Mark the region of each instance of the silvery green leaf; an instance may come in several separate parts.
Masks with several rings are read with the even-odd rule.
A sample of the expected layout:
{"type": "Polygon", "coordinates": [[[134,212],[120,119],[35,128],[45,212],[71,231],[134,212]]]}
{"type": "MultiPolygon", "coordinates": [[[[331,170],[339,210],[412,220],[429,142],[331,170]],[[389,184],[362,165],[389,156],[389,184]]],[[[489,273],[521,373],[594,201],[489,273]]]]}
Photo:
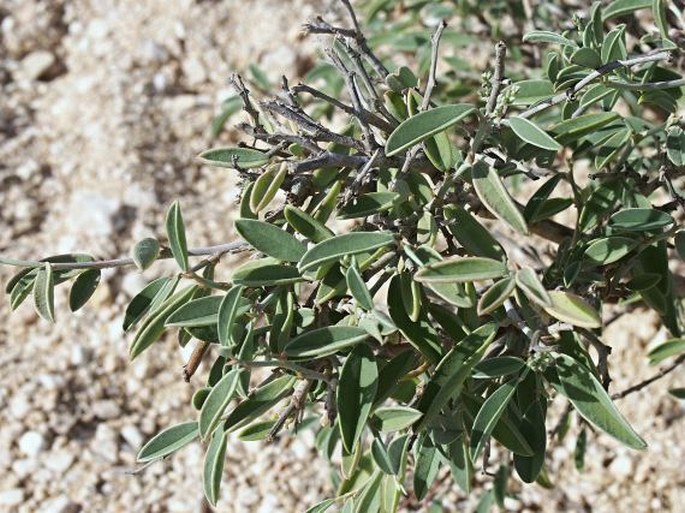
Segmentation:
{"type": "Polygon", "coordinates": [[[96,290],[101,278],[101,271],[98,269],[88,269],[77,276],[70,290],[69,299],[70,310],[74,312],[78,310],[86,304],[96,290]]]}
{"type": "Polygon", "coordinates": [[[235,221],[236,231],[252,246],[259,251],[280,261],[289,262],[297,262],[302,258],[307,248],[291,234],[270,223],[251,219],[239,219],[235,221]]]}
{"type": "Polygon", "coordinates": [[[159,254],[160,248],[159,242],[154,238],[144,238],[136,243],[132,249],[131,255],[135,264],[141,272],[145,270],[155,261],[159,254]]]}
{"type": "Polygon", "coordinates": [[[370,252],[377,249],[393,244],[395,240],[394,234],[387,232],[352,232],[327,239],[315,245],[306,252],[298,264],[298,268],[303,272],[316,268],[322,264],[333,261],[337,261],[344,256],[370,252]]]}
{"type": "Polygon", "coordinates": [[[207,296],[194,299],[182,305],[171,313],[165,321],[166,327],[193,327],[212,326],[216,324],[219,310],[219,306],[223,298],[220,296],[207,296]]]}
{"type": "Polygon", "coordinates": [[[563,147],[533,122],[527,119],[514,116],[507,119],[509,125],[516,135],[524,141],[534,146],[548,150],[557,151],[563,147]]]}
{"type": "Polygon", "coordinates": [[[248,148],[229,147],[223,148],[210,149],[198,155],[206,164],[222,167],[248,169],[262,166],[268,162],[268,157],[264,152],[248,148]]]}
{"type": "Polygon", "coordinates": [[[243,373],[245,369],[235,368],[226,373],[212,389],[204,402],[200,412],[198,426],[201,439],[207,439],[218,425],[223,414],[234,394],[238,385],[241,373],[243,373]]]}
{"type": "Polygon", "coordinates": [[[216,506],[218,500],[225,459],[225,455],[227,444],[227,433],[222,429],[215,430],[210,443],[206,451],[203,470],[203,488],[206,499],[212,506],[216,506]]]}
{"type": "Polygon", "coordinates": [[[146,462],[165,457],[188,444],[198,437],[198,425],[195,420],[190,422],[185,422],[168,427],[160,432],[151,439],[142,447],[138,453],[137,458],[138,462],[146,462]]]}
{"type": "Polygon", "coordinates": [[[528,228],[525,219],[514,202],[496,170],[492,168],[482,161],[477,161],[472,169],[472,179],[474,187],[478,196],[488,210],[499,219],[503,221],[520,234],[528,235],[528,228]]]}
{"type": "Polygon", "coordinates": [[[166,231],[172,253],[179,267],[185,272],[189,270],[188,257],[188,251],[185,231],[185,227],[179,203],[176,201],[168,208],[166,219],[166,231]]]}
{"type": "Polygon", "coordinates": [[[50,263],[45,263],[43,267],[39,269],[35,279],[33,288],[34,304],[37,313],[45,320],[49,322],[54,322],[54,279],[52,267],[50,263]]]}
{"type": "Polygon", "coordinates": [[[368,333],[362,328],[350,326],[326,326],[328,327],[319,328],[305,332],[292,339],[285,348],[285,353],[290,358],[302,359],[319,358],[330,355],[358,344],[368,338],[368,333]]]}

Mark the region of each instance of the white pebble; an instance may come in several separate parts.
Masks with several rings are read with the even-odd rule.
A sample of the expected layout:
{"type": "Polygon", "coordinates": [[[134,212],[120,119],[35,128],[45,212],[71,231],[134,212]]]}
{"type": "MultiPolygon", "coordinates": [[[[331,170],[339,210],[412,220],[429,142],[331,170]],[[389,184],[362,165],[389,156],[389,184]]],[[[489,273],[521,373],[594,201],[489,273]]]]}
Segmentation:
{"type": "Polygon", "coordinates": [[[35,456],[45,447],[45,440],[42,434],[36,431],[29,431],[24,433],[19,440],[19,448],[22,453],[30,457],[35,456]]]}
{"type": "Polygon", "coordinates": [[[18,488],[14,488],[0,492],[0,506],[16,506],[24,501],[24,491],[18,488]]]}

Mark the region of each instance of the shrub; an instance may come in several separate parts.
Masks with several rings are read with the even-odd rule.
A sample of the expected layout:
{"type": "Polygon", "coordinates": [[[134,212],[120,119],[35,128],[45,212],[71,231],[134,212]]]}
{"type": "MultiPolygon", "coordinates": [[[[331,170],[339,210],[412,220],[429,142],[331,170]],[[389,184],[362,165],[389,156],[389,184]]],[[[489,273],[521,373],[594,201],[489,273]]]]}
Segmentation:
{"type": "MultiPolygon", "coordinates": [[[[39,261],[0,260],[23,268],[6,286],[13,310],[31,295],[39,316],[54,321],[54,287],[70,282],[69,305],[72,312],[84,306],[98,285],[101,268],[134,265],[143,271],[159,259],[174,258],[181,271],[150,282],[127,306],[122,327],[131,332],[130,358],[138,357],[169,331],[177,331],[179,344],[196,343],[184,374],[188,381],[202,360],[213,359],[206,385],[193,395],[197,419],[166,428],[143,447],[137,457],[145,464],[167,456],[198,437],[207,444],[203,480],[206,498],[214,505],[218,498],[228,434],[236,431],[243,440],[273,440],[285,429],[314,429],[321,454],[342,459],[342,472],[336,478],[337,494],[309,511],[323,511],[337,502],[347,511],[396,511],[409,474],[416,499],[426,497],[441,466],[449,466],[456,484],[469,493],[476,467],[496,471],[494,488],[484,494],[483,505],[503,500],[511,473],[528,483],[545,479],[549,402],[563,395],[580,423],[604,431],[633,450],[647,446],[613,402],[669,373],[685,360],[682,302],[676,293],[669,260],[685,257],[685,235],[677,218],[685,206],[678,184],[685,173],[685,134],[679,112],[685,80],[675,70],[682,38],[682,3],[616,0],[604,8],[599,2],[560,33],[550,10],[512,13],[515,27],[526,25],[534,13],[549,30],[528,30],[520,42],[510,34],[512,60],[503,41],[495,45],[492,69],[480,78],[463,58],[447,57],[448,72],[438,77],[441,39],[456,47],[470,40],[439,21],[429,41],[420,23],[429,18],[476,13],[495,36],[499,1],[486,12],[466,1],[457,5],[407,1],[400,22],[392,21],[398,2],[376,1],[366,6],[367,21],[376,35],[368,42],[348,1],[343,0],[352,28],[334,26],[320,18],[306,25],[309,32],[331,35],[326,60],[308,74],[324,86],[283,84],[278,97],[256,102],[241,77],[233,78],[238,93],[215,123],[216,131],[232,116],[238,97],[250,122],[237,124],[250,143],[205,151],[201,157],[207,164],[235,169],[243,183],[236,230],[243,240],[208,248],[188,249],[180,203],[171,204],[166,217],[167,246],[150,237],[135,244],[131,257],[100,262],[85,254],[56,255],[39,261]],[[672,360],[652,378],[620,393],[608,394],[610,348],[601,341],[607,311],[627,313],[637,304],[655,310],[673,337],[647,354],[652,364],[672,360]],[[216,281],[215,270],[225,253],[248,249],[254,257],[233,271],[228,281],[216,281]],[[391,73],[371,46],[412,54],[419,72],[403,65],[391,73]],[[633,12],[651,8],[659,33],[651,33],[637,22],[633,12]],[[497,458],[490,458],[490,445],[498,444],[497,458]]],[[[583,428],[578,445],[581,459],[587,434],[583,428]]],[[[257,67],[253,77],[265,83],[257,67]]]]}

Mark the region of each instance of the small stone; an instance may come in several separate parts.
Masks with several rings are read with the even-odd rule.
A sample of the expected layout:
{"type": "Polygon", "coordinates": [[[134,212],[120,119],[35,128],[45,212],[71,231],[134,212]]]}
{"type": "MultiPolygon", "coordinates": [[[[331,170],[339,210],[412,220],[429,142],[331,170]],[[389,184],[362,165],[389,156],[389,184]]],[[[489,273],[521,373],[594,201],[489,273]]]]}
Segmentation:
{"type": "Polygon", "coordinates": [[[66,496],[62,495],[45,503],[41,509],[40,508],[40,513],[77,513],[80,509],[79,505],[73,502],[66,496]]]}
{"type": "Polygon", "coordinates": [[[99,424],[96,429],[96,432],[93,440],[91,444],[91,448],[92,452],[106,461],[114,463],[118,458],[118,452],[117,435],[113,429],[106,424],[99,424]]]}
{"type": "Polygon", "coordinates": [[[13,418],[19,420],[23,419],[31,410],[31,405],[28,398],[22,394],[14,396],[9,404],[10,408],[10,412],[13,418]]]}
{"type": "Polygon", "coordinates": [[[74,455],[66,451],[60,451],[49,454],[49,458],[46,458],[45,464],[48,468],[56,473],[62,473],[66,471],[72,464],[75,458],[74,455]]]}
{"type": "Polygon", "coordinates": [[[115,401],[111,400],[101,400],[103,401],[98,401],[93,404],[92,410],[95,415],[101,419],[112,419],[118,417],[120,414],[120,410],[119,406],[115,401]]]}
{"type": "Polygon", "coordinates": [[[633,462],[629,455],[619,455],[612,461],[609,467],[610,474],[615,477],[626,477],[630,476],[633,472],[633,462]]]}
{"type": "Polygon", "coordinates": [[[24,433],[19,440],[19,448],[22,453],[30,457],[36,456],[45,446],[45,440],[42,434],[36,431],[29,431],[24,433]]]}
{"type": "Polygon", "coordinates": [[[17,78],[30,81],[39,79],[45,76],[50,69],[56,62],[56,58],[51,52],[43,50],[38,50],[28,54],[22,61],[17,71],[17,78]]]}
{"type": "Polygon", "coordinates": [[[0,492],[0,506],[15,506],[22,503],[24,500],[24,491],[18,488],[14,488],[0,492]]]}
{"type": "Polygon", "coordinates": [[[142,446],[144,439],[143,435],[138,428],[132,425],[125,425],[121,430],[121,435],[129,446],[136,451],[142,446]]]}

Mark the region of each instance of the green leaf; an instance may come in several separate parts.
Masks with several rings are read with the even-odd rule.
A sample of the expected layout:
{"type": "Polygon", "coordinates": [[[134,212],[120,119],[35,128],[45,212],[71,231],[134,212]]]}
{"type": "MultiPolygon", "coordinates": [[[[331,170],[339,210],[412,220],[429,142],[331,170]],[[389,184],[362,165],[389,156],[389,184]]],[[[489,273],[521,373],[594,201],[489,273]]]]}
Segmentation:
{"type": "Polygon", "coordinates": [[[639,245],[639,241],[631,238],[617,236],[613,236],[595,240],[589,245],[585,251],[585,257],[591,261],[594,265],[608,265],[617,261],[623,258],[639,245]]]}
{"type": "Polygon", "coordinates": [[[327,511],[331,506],[338,501],[335,499],[326,499],[307,509],[305,513],[323,513],[327,511]]]}
{"type": "Polygon", "coordinates": [[[520,139],[534,146],[548,150],[555,151],[562,149],[562,146],[534,123],[527,119],[514,116],[507,119],[509,126],[520,139]]]}
{"type": "Polygon", "coordinates": [[[226,407],[235,394],[241,376],[244,372],[244,369],[235,368],[226,373],[212,389],[204,402],[200,412],[198,426],[201,439],[207,439],[218,425],[226,407]]]}
{"type": "Polygon", "coordinates": [[[43,267],[39,269],[35,279],[33,289],[34,305],[36,310],[40,317],[49,322],[54,322],[54,279],[52,267],[50,263],[45,263],[43,267]]]}
{"type": "Polygon", "coordinates": [[[165,328],[165,322],[169,315],[189,300],[197,290],[196,285],[191,285],[177,292],[162,303],[158,309],[154,311],[152,315],[143,322],[130,345],[129,352],[130,360],[134,359],[152,344],[160,338],[165,328]]]}
{"type": "Polygon", "coordinates": [[[482,161],[477,161],[472,168],[472,181],[477,194],[483,204],[493,215],[507,224],[517,232],[524,235],[528,235],[528,229],[526,222],[518,208],[505,187],[497,171],[482,161]]]}
{"type": "Polygon", "coordinates": [[[148,237],[137,242],[132,249],[131,255],[135,264],[141,272],[150,267],[158,257],[160,250],[160,245],[157,239],[148,237]]]}
{"type": "Polygon", "coordinates": [[[346,270],[346,281],[348,289],[361,308],[367,311],[373,310],[374,306],[373,299],[363,278],[355,260],[351,266],[346,270]]]}
{"type": "Polygon", "coordinates": [[[627,232],[642,232],[658,230],[674,223],[674,219],[667,213],[659,210],[646,208],[627,208],[617,212],[610,217],[609,223],[615,230],[627,232]]]}
{"type": "Polygon", "coordinates": [[[247,169],[264,166],[268,161],[268,157],[264,152],[248,148],[228,147],[207,150],[198,156],[207,164],[220,167],[247,169]]]}
{"type": "Polygon", "coordinates": [[[463,282],[501,278],[508,273],[506,265],[500,261],[482,257],[453,257],[448,259],[426,266],[416,273],[414,279],[419,282],[426,283],[440,283],[463,282]]]}
{"type": "Polygon", "coordinates": [[[227,434],[221,429],[217,429],[214,433],[205,455],[203,470],[203,488],[206,499],[212,506],[216,506],[218,500],[225,459],[225,455],[227,444],[227,434]]]}
{"type": "Polygon", "coordinates": [[[295,376],[287,375],[283,375],[251,391],[248,397],[235,407],[228,416],[224,424],[224,428],[227,433],[243,427],[271,409],[279,403],[283,398],[292,393],[293,386],[296,380],[295,376]]]}
{"type": "Polygon", "coordinates": [[[382,432],[390,432],[404,429],[412,425],[422,416],[422,412],[413,408],[406,406],[391,406],[378,408],[374,413],[373,418],[374,422],[378,423],[378,429],[382,432]]]}
{"type": "Polygon", "coordinates": [[[392,461],[390,459],[387,449],[380,438],[376,437],[373,441],[371,447],[371,453],[374,461],[384,474],[393,475],[395,474],[392,461]]]}
{"type": "Polygon", "coordinates": [[[259,251],[280,261],[291,262],[298,262],[305,253],[306,247],[292,235],[272,224],[266,222],[250,219],[237,219],[235,223],[236,230],[249,244],[259,251]]]}
{"type": "Polygon", "coordinates": [[[619,156],[624,149],[626,144],[632,135],[632,131],[626,127],[615,132],[612,136],[601,143],[595,158],[595,167],[600,170],[607,166],[612,161],[619,156]]]}
{"type": "Polygon", "coordinates": [[[69,301],[70,310],[74,312],[78,310],[86,304],[96,290],[101,278],[101,271],[98,269],[88,269],[77,276],[70,290],[69,301]]]}
{"type": "Polygon", "coordinates": [[[259,421],[251,424],[239,432],[238,437],[241,441],[260,441],[266,439],[274,426],[277,420],[266,420],[264,421],[259,421]]]}
{"type": "Polygon", "coordinates": [[[557,373],[561,385],[559,389],[570,401],[584,419],[632,449],[643,449],[648,446],[643,439],[637,434],[620,413],[594,374],[587,367],[565,354],[554,354],[557,373]]]}
{"type": "Polygon", "coordinates": [[[351,219],[373,215],[383,211],[389,210],[393,205],[393,201],[399,197],[398,193],[387,191],[381,191],[379,192],[373,192],[361,195],[341,208],[338,213],[338,219],[351,219]]]}
{"type": "Polygon", "coordinates": [[[685,131],[679,127],[672,127],[667,131],[666,146],[666,153],[669,160],[676,166],[685,166],[685,131]]]}
{"type": "Polygon", "coordinates": [[[360,439],[370,413],[378,385],[378,369],[373,352],[366,344],[359,344],[352,350],[342,367],[339,380],[339,392],[336,397],[339,423],[342,441],[346,451],[353,453],[360,439]]]}
{"type": "Polygon", "coordinates": [[[142,289],[131,301],[127,307],[124,315],[123,326],[123,331],[126,332],[133,326],[149,311],[154,299],[160,291],[166,288],[165,286],[172,282],[171,278],[161,277],[151,282],[142,289]]]}
{"type": "Polygon", "coordinates": [[[600,317],[596,310],[583,301],[583,299],[576,295],[568,292],[560,291],[548,291],[553,306],[543,306],[547,313],[559,320],[576,326],[588,328],[598,328],[602,325],[600,317]]]}
{"type": "Polygon", "coordinates": [[[602,65],[602,61],[600,55],[596,51],[592,49],[587,47],[583,47],[576,50],[571,56],[571,62],[586,68],[594,69],[598,68],[602,65]]]}
{"type": "Polygon", "coordinates": [[[436,168],[442,171],[446,171],[454,167],[458,160],[457,152],[451,142],[446,132],[440,132],[433,137],[426,139],[423,143],[424,150],[427,157],[436,168]]]}
{"type": "Polygon", "coordinates": [[[620,118],[619,114],[612,112],[597,113],[587,114],[563,121],[553,126],[552,130],[556,135],[556,140],[561,144],[566,145],[588,134],[596,131],[600,128],[620,118]]]}
{"type": "Polygon", "coordinates": [[[477,307],[477,314],[480,316],[488,314],[500,307],[510,296],[514,290],[516,283],[513,276],[509,276],[498,281],[494,284],[486,291],[484,292],[479,301],[477,307]]]}
{"type": "Polygon", "coordinates": [[[368,333],[362,328],[351,326],[328,326],[305,332],[292,339],[285,348],[284,352],[289,358],[298,359],[320,358],[330,355],[358,344],[368,338],[368,333]]]}
{"type": "Polygon", "coordinates": [[[387,299],[388,310],[391,318],[404,337],[409,341],[411,345],[423,355],[426,359],[432,363],[436,363],[440,360],[442,353],[441,343],[437,333],[429,321],[425,318],[425,314],[415,322],[411,321],[407,313],[407,310],[403,301],[402,288],[402,276],[398,274],[392,278],[388,288],[387,299]]]}
{"type": "Polygon", "coordinates": [[[194,299],[184,304],[170,314],[165,323],[166,327],[194,327],[211,326],[216,324],[219,306],[223,298],[220,296],[207,296],[194,299]]]}
{"type": "Polygon", "coordinates": [[[419,113],[403,121],[390,135],[386,143],[385,154],[389,157],[402,152],[434,135],[447,129],[474,112],[475,108],[469,104],[456,104],[438,107],[419,113]]]}
{"type": "Polygon", "coordinates": [[[418,404],[418,409],[423,413],[423,417],[418,421],[415,432],[425,429],[442,410],[451,398],[458,396],[461,391],[464,382],[469,376],[474,365],[481,359],[483,354],[494,338],[496,334],[497,325],[493,323],[487,323],[475,330],[456,345],[445,355],[436,368],[431,379],[426,385],[422,396],[418,404]]]}
{"type": "Polygon", "coordinates": [[[250,261],[236,269],[232,276],[232,281],[237,285],[243,285],[247,287],[261,287],[283,285],[294,283],[303,279],[296,267],[282,264],[278,264],[276,260],[271,258],[265,258],[260,260],[250,261]]]}
{"type": "Polygon", "coordinates": [[[475,256],[485,257],[497,260],[504,260],[506,256],[500,244],[483,225],[478,222],[475,217],[458,205],[454,205],[453,207],[446,211],[450,221],[448,228],[450,232],[469,253],[475,256]]]}
{"type": "Polygon", "coordinates": [[[530,300],[539,305],[545,307],[552,306],[552,301],[547,291],[542,284],[534,270],[526,267],[521,269],[517,272],[515,277],[517,286],[521,289],[530,300]]]}
{"type": "Polygon", "coordinates": [[[505,410],[515,391],[519,380],[513,379],[503,384],[485,400],[476,417],[472,429],[470,447],[470,456],[472,461],[475,461],[479,456],[484,446],[505,410]]]}
{"type": "Polygon", "coordinates": [[[525,34],[523,38],[523,43],[545,43],[558,44],[562,46],[570,46],[574,48],[578,46],[575,42],[570,40],[565,37],[560,35],[555,32],[540,30],[535,30],[525,34]]]}
{"type": "Polygon", "coordinates": [[[668,40],[669,38],[668,32],[669,30],[669,25],[667,19],[667,8],[668,4],[666,0],[652,0],[652,13],[657,26],[659,29],[660,34],[663,39],[668,40]]]}
{"type": "Polygon", "coordinates": [[[302,272],[316,268],[322,264],[333,261],[337,261],[344,256],[370,252],[379,248],[390,245],[394,243],[394,234],[387,232],[354,232],[333,237],[318,243],[307,251],[299,262],[298,267],[302,272]]]}
{"type": "Polygon", "coordinates": [[[284,217],[293,228],[312,242],[317,243],[330,238],[334,236],[334,233],[324,225],[308,214],[300,209],[291,205],[287,205],[284,209],[284,217]]]}
{"type": "Polygon", "coordinates": [[[651,350],[647,355],[650,361],[650,365],[654,365],[659,363],[665,359],[685,352],[685,339],[681,338],[667,340],[651,350]]]}
{"type": "Polygon", "coordinates": [[[532,79],[527,80],[522,80],[514,83],[513,87],[517,88],[514,99],[513,105],[522,106],[527,106],[554,95],[554,90],[552,82],[548,80],[532,79]]]}
{"type": "Polygon", "coordinates": [[[637,10],[650,7],[652,0],[616,0],[609,4],[603,11],[603,20],[606,21],[616,17],[624,16],[637,10]]]}
{"type": "Polygon", "coordinates": [[[414,486],[414,492],[417,500],[421,501],[427,494],[437,476],[440,466],[440,454],[436,447],[425,443],[419,449],[415,465],[413,482],[414,486]]]}
{"type": "Polygon", "coordinates": [[[232,338],[232,331],[235,321],[236,316],[244,288],[242,285],[235,285],[225,295],[220,303],[217,318],[217,332],[220,343],[224,346],[230,347],[236,345],[237,341],[232,338]]]}
{"type": "Polygon", "coordinates": [[[520,371],[525,365],[525,361],[518,357],[512,356],[497,356],[499,357],[488,358],[475,365],[473,376],[474,379],[490,379],[510,375],[520,371]]]}
{"type": "Polygon", "coordinates": [[[166,229],[167,235],[173,256],[181,269],[185,272],[189,271],[188,258],[188,251],[185,232],[185,228],[179,203],[175,200],[170,207],[167,213],[166,220],[166,229]]]}
{"type": "Polygon", "coordinates": [[[678,399],[685,400],[685,388],[673,388],[668,391],[673,397],[674,397],[678,399]]]}
{"type": "Polygon", "coordinates": [[[198,425],[196,421],[177,424],[169,427],[161,431],[151,439],[142,447],[138,453],[137,458],[138,462],[147,462],[164,457],[178,450],[194,440],[198,437],[198,425]]]}
{"type": "Polygon", "coordinates": [[[254,186],[251,191],[249,204],[251,211],[257,213],[265,209],[274,198],[284,181],[287,174],[287,166],[283,165],[277,170],[274,166],[262,173],[254,182],[254,186]]]}

